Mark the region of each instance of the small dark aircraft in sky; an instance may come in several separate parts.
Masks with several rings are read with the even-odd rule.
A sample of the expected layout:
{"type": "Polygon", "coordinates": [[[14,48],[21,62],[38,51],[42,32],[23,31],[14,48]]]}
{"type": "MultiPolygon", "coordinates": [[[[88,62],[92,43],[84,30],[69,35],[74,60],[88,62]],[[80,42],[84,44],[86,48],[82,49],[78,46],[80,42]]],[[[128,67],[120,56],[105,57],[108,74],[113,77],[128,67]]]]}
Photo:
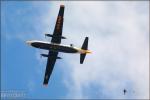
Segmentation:
{"type": "Polygon", "coordinates": [[[66,38],[62,36],[63,23],[64,9],[65,8],[64,5],[60,5],[60,7],[56,23],[53,34],[52,35],[50,34],[45,34],[45,36],[52,37],[51,42],[52,43],[48,42],[35,40],[27,41],[27,45],[28,44],[34,47],[42,49],[49,50],[49,53],[47,54],[41,54],[41,56],[46,57],[48,58],[45,73],[43,85],[47,86],[48,84],[49,79],[52,73],[52,71],[54,67],[56,60],[57,59],[61,59],[61,57],[58,57],[58,53],[60,52],[69,53],[79,53],[80,55],[80,64],[83,64],[83,62],[87,53],[91,53],[92,52],[88,50],[88,37],[86,37],[83,44],[81,48],[74,47],[72,44],[70,46],[59,44],[61,43],[61,39],[66,39],[66,38]]]}

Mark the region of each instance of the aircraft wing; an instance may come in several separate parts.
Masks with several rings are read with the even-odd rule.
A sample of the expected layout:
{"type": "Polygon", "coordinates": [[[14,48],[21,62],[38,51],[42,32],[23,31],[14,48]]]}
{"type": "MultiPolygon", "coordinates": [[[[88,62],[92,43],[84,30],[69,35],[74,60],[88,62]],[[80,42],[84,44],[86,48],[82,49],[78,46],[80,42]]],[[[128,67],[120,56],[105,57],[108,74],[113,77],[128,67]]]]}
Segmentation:
{"type": "Polygon", "coordinates": [[[48,57],[47,64],[45,72],[44,80],[43,85],[47,85],[50,77],[52,73],[55,63],[57,58],[58,52],[49,51],[48,57]]]}
{"type": "MultiPolygon", "coordinates": [[[[53,34],[51,42],[53,43],[57,43],[60,44],[61,42],[62,35],[63,23],[64,8],[64,5],[61,5],[59,11],[56,23],[53,34]]],[[[48,57],[47,64],[45,72],[44,80],[43,85],[47,85],[50,77],[52,73],[55,63],[57,58],[58,52],[49,51],[48,57]]]]}
{"type": "Polygon", "coordinates": [[[56,23],[54,30],[53,35],[51,42],[54,43],[59,43],[57,44],[61,43],[62,31],[63,27],[63,23],[64,9],[64,5],[61,5],[59,11],[56,23]]]}

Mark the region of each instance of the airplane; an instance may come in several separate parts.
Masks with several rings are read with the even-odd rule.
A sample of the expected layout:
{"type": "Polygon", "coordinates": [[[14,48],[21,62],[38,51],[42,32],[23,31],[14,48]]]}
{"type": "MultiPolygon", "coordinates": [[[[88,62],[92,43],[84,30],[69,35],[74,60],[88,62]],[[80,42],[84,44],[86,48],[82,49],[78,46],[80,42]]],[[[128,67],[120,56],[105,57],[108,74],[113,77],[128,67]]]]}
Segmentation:
{"type": "Polygon", "coordinates": [[[43,85],[46,86],[48,85],[49,79],[52,73],[56,60],[57,59],[62,59],[62,58],[58,56],[59,51],[60,52],[67,53],[79,53],[80,55],[80,64],[83,64],[83,62],[87,53],[91,53],[90,49],[89,51],[88,48],[88,42],[89,38],[87,36],[85,39],[83,44],[81,48],[74,47],[72,44],[68,45],[63,45],[59,43],[61,43],[61,39],[66,39],[66,37],[62,36],[63,24],[64,8],[65,8],[64,5],[60,5],[60,7],[56,22],[56,23],[53,34],[45,34],[45,36],[53,38],[51,40],[51,44],[50,42],[34,40],[28,41],[26,41],[26,43],[36,48],[48,50],[50,52],[47,54],[41,54],[41,56],[46,57],[48,58],[47,62],[46,71],[45,69],[45,74],[44,78],[43,85]]]}

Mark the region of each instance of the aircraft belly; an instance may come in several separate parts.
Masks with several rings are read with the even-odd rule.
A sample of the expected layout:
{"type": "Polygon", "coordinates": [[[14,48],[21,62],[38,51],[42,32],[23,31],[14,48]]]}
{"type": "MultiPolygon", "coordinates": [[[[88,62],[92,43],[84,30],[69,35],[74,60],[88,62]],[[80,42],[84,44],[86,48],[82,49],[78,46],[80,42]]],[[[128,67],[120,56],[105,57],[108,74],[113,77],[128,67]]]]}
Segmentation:
{"type": "Polygon", "coordinates": [[[77,50],[71,47],[60,46],[59,45],[57,49],[59,53],[60,52],[71,53],[74,53],[79,52],[77,50]]]}
{"type": "Polygon", "coordinates": [[[32,47],[33,46],[37,48],[48,50],[54,51],[57,52],[72,53],[74,53],[79,52],[77,50],[71,47],[64,46],[58,45],[49,44],[45,43],[32,43],[32,47]]]}
{"type": "Polygon", "coordinates": [[[32,46],[37,48],[49,50],[50,44],[42,43],[35,43],[37,42],[31,44],[32,46]]]}

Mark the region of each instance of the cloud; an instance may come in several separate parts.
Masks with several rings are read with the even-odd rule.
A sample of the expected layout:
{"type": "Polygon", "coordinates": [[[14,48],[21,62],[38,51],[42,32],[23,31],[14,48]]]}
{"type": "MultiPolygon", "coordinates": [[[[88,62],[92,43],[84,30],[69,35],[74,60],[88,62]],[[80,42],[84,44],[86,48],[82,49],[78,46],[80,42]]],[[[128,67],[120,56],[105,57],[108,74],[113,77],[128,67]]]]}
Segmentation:
{"type": "Polygon", "coordinates": [[[64,35],[68,37],[68,40],[63,41],[63,43],[75,43],[76,46],[80,47],[83,42],[85,36],[90,36],[89,47],[93,52],[92,54],[87,56],[83,65],[79,65],[79,55],[65,55],[64,59],[70,59],[65,61],[69,65],[64,68],[65,77],[64,82],[69,90],[68,98],[105,98],[112,99],[110,98],[119,99],[123,99],[127,98],[134,99],[146,99],[150,97],[148,95],[149,93],[149,45],[148,31],[149,29],[148,24],[149,20],[148,11],[148,6],[147,2],[142,2],[140,5],[140,2],[121,2],[115,1],[117,2],[69,2],[65,4],[66,6],[64,22],[64,35]],[[128,91],[126,96],[123,95],[122,91],[125,87],[128,91]],[[91,92],[94,92],[96,94],[94,96],[90,95],[91,92]],[[93,91],[92,89],[93,86],[96,87],[93,91]],[[92,91],[89,93],[86,91],[90,91],[91,89],[92,91]]]}

